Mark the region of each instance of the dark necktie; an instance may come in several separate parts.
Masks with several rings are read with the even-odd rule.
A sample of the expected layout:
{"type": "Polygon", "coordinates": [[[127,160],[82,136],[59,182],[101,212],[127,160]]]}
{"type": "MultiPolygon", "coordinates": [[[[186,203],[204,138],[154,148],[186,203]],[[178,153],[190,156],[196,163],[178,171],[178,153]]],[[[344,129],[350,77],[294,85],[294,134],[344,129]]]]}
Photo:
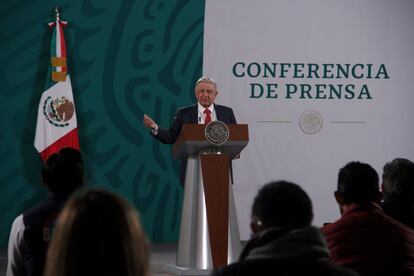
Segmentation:
{"type": "Polygon", "coordinates": [[[211,111],[209,109],[205,109],[204,111],[205,117],[204,123],[207,124],[211,122],[212,120],[211,115],[211,111]]]}

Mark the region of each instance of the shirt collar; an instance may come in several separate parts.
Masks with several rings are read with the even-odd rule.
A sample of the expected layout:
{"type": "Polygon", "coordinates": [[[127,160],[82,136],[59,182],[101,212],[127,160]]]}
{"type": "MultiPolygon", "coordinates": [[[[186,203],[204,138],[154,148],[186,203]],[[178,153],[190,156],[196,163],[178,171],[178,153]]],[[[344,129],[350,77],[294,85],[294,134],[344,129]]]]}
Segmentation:
{"type": "Polygon", "coordinates": [[[364,210],[370,210],[374,209],[378,211],[382,212],[382,210],[380,206],[376,203],[372,201],[370,202],[352,203],[347,206],[342,215],[343,215],[357,211],[364,210]]]}
{"type": "MultiPolygon", "coordinates": [[[[203,114],[205,109],[207,108],[204,107],[199,103],[197,103],[198,105],[198,109],[200,114],[203,114]]],[[[211,104],[208,108],[210,110],[211,114],[214,112],[214,104],[211,104]]]]}

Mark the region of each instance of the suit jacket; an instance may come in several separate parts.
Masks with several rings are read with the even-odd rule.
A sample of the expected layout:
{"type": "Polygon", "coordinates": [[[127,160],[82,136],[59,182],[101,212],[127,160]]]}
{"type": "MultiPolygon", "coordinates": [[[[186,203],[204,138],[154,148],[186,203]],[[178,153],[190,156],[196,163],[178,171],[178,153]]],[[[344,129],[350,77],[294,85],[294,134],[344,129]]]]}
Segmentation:
{"type": "MultiPolygon", "coordinates": [[[[198,124],[198,104],[193,105],[181,108],[177,111],[176,115],[173,120],[169,129],[164,129],[159,127],[157,135],[152,135],[157,139],[163,143],[167,144],[171,144],[175,143],[184,124],[198,124]]],[[[230,107],[214,104],[215,111],[217,120],[221,121],[227,124],[237,124],[233,111],[230,107]]],[[[184,184],[186,168],[187,158],[183,158],[185,159],[180,160],[180,181],[182,185],[184,184]]]]}

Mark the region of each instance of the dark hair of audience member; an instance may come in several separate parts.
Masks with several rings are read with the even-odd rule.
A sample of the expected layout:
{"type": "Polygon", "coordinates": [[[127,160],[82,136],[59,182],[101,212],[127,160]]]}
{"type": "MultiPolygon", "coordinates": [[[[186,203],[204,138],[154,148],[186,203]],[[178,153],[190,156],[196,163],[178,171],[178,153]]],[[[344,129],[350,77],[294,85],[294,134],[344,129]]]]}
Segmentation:
{"type": "Polygon", "coordinates": [[[80,153],[78,150],[71,148],[63,148],[57,153],[51,155],[44,164],[42,171],[42,175],[43,181],[49,190],[57,195],[66,196],[70,194],[83,185],[83,173],[84,171],[82,158],[80,153]]]}
{"type": "Polygon", "coordinates": [[[100,190],[78,191],[71,197],[58,219],[58,223],[48,252],[45,272],[45,276],[88,276],[92,275],[107,276],[123,275],[128,276],[149,275],[149,263],[147,239],[140,222],[138,213],[127,201],[112,193],[100,190]]]}
{"type": "Polygon", "coordinates": [[[401,199],[405,202],[414,202],[414,163],[409,160],[401,158],[397,158],[392,161],[384,165],[383,169],[382,182],[383,180],[384,198],[387,199],[392,198],[397,199],[401,199]]]}
{"type": "Polygon", "coordinates": [[[260,220],[263,225],[263,228],[276,227],[284,228],[288,230],[306,227],[310,225],[313,219],[312,203],[309,197],[301,187],[293,183],[282,181],[268,183],[261,188],[254,200],[252,208],[252,217],[260,220]]]}
{"type": "Polygon", "coordinates": [[[377,173],[370,165],[363,163],[354,161],[347,163],[344,167],[340,169],[338,176],[338,191],[341,195],[343,199],[346,204],[374,201],[378,198],[379,190],[379,177],[377,173]]]}

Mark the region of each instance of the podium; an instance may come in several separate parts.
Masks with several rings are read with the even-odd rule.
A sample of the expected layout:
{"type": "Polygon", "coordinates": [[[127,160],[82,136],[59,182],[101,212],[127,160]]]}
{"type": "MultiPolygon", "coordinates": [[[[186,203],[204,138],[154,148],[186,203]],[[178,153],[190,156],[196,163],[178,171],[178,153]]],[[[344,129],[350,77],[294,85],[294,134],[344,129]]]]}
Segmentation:
{"type": "Polygon", "coordinates": [[[184,188],[184,197],[177,254],[176,265],[168,265],[164,270],[177,275],[208,275],[214,267],[218,267],[236,261],[241,251],[241,246],[231,180],[230,161],[233,157],[237,156],[248,143],[248,128],[247,124],[227,125],[229,132],[227,141],[220,145],[213,145],[206,138],[205,131],[206,125],[198,124],[187,124],[184,125],[176,142],[173,147],[173,157],[180,159],[187,159],[187,164],[184,188]]]}

